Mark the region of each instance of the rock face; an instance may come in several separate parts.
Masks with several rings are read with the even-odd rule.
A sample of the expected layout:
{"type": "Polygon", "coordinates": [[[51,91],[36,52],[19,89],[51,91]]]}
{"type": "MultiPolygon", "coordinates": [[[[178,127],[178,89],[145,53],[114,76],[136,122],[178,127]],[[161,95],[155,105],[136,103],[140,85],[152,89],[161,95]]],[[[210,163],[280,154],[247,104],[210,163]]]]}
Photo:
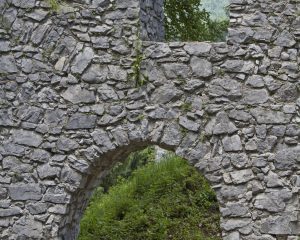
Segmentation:
{"type": "Polygon", "coordinates": [[[300,234],[300,103],[299,44],[300,38],[299,1],[249,0],[232,0],[230,7],[230,24],[226,43],[192,42],[164,42],[163,11],[163,0],[87,0],[65,1],[56,14],[49,7],[48,1],[24,0],[1,0],[0,8],[0,239],[76,239],[81,216],[90,195],[99,182],[117,161],[122,161],[128,153],[150,145],[156,145],[175,152],[191,163],[205,176],[216,191],[220,206],[223,240],[255,240],[296,239],[300,234]]]}

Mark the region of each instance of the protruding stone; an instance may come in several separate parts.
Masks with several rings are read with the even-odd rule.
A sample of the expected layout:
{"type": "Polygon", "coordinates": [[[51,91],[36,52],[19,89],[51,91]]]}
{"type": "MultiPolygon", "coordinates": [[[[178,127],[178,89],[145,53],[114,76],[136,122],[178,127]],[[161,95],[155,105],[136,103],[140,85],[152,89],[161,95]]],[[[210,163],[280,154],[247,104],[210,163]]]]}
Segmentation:
{"type": "Polygon", "coordinates": [[[212,67],[212,63],[208,61],[205,59],[199,58],[194,56],[194,57],[191,58],[191,66],[193,73],[194,76],[197,77],[208,77],[212,75],[213,74],[212,67]]]}
{"type": "Polygon", "coordinates": [[[13,138],[15,143],[27,146],[37,147],[41,144],[43,140],[41,136],[38,134],[34,132],[25,130],[15,130],[13,133],[13,138]]]}
{"type": "Polygon", "coordinates": [[[233,135],[235,136],[226,136],[222,141],[223,146],[225,151],[227,152],[231,152],[240,151],[242,150],[242,146],[240,138],[238,135],[233,135]]]}
{"type": "Polygon", "coordinates": [[[251,113],[255,118],[259,124],[284,124],[289,122],[291,117],[292,116],[283,113],[279,111],[275,111],[261,108],[257,108],[249,111],[251,112],[251,113]]]}
{"type": "Polygon", "coordinates": [[[82,74],[83,72],[87,67],[90,63],[94,56],[93,48],[87,47],[85,49],[76,56],[75,60],[72,65],[71,69],[72,73],[77,74],[82,74]]]}
{"type": "Polygon", "coordinates": [[[15,73],[18,71],[15,60],[12,56],[5,56],[5,55],[0,57],[0,74],[4,74],[15,73]]]}
{"type": "Polygon", "coordinates": [[[60,168],[58,167],[54,167],[47,163],[47,164],[42,165],[38,166],[37,171],[38,174],[41,179],[50,179],[55,177],[59,177],[60,173],[60,168]]]}
{"type": "Polygon", "coordinates": [[[92,103],[96,101],[95,95],[93,91],[89,91],[85,89],[81,88],[81,86],[79,85],[76,85],[69,87],[62,95],[63,98],[73,103],[73,104],[84,103],[92,103]]]}
{"type": "Polygon", "coordinates": [[[77,113],[73,115],[72,115],[69,120],[66,126],[66,130],[86,129],[90,129],[95,127],[96,123],[97,116],[95,115],[91,115],[85,114],[77,113]]]}
{"type": "Polygon", "coordinates": [[[12,200],[19,200],[23,201],[26,200],[40,200],[42,197],[41,189],[39,185],[37,184],[31,184],[17,183],[15,184],[11,184],[8,189],[9,189],[9,195],[12,200]]]}

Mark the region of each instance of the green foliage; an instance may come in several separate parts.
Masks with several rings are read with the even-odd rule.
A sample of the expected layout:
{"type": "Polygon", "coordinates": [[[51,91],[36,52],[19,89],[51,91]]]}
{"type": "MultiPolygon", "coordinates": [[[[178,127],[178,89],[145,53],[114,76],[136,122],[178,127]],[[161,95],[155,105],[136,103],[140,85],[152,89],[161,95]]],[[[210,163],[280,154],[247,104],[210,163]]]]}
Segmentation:
{"type": "Polygon", "coordinates": [[[214,41],[223,40],[225,36],[225,32],[227,31],[229,20],[216,21],[211,19],[209,12],[202,8],[201,7],[201,0],[165,0],[164,4],[165,14],[165,20],[166,40],[194,41],[214,41]]]}
{"type": "Polygon", "coordinates": [[[53,12],[57,12],[59,9],[60,5],[58,0],[48,0],[48,1],[50,5],[50,7],[53,12]]]}
{"type": "Polygon", "coordinates": [[[101,191],[107,192],[110,187],[123,179],[127,179],[131,175],[133,171],[145,165],[149,162],[151,162],[155,160],[155,152],[154,147],[149,147],[139,151],[131,153],[125,161],[121,163],[121,162],[117,163],[110,172],[110,174],[102,181],[100,189],[98,191],[103,192],[101,191]]]}
{"type": "Polygon", "coordinates": [[[215,194],[208,184],[206,180],[183,160],[170,154],[165,160],[158,163],[152,162],[134,172],[132,176],[127,180],[118,181],[118,184],[112,187],[107,194],[100,193],[100,198],[94,199],[89,206],[81,222],[79,240],[172,240],[217,240],[221,239],[220,235],[219,218],[219,212],[215,194]]]}

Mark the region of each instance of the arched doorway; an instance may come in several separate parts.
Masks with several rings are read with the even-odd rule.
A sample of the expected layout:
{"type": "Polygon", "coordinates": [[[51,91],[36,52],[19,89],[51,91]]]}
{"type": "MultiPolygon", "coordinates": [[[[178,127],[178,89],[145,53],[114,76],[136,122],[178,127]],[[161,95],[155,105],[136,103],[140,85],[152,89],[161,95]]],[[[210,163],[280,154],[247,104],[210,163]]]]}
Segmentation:
{"type": "Polygon", "coordinates": [[[112,169],[110,173],[102,182],[93,195],[81,222],[79,240],[106,239],[106,240],[113,239],[139,240],[152,239],[178,239],[185,240],[196,239],[200,240],[204,239],[217,240],[221,240],[220,219],[220,212],[215,192],[210,186],[207,180],[193,167],[188,164],[187,161],[177,156],[173,153],[169,151],[165,151],[159,160],[156,157],[156,151],[154,147],[147,147],[146,149],[130,154],[128,158],[112,169]],[[111,184],[111,190],[107,191],[111,184]]]}
{"type": "MultiPolygon", "coordinates": [[[[150,145],[154,145],[156,143],[149,141],[140,142],[134,141],[130,143],[125,141],[123,146],[120,146],[112,149],[107,152],[94,161],[84,175],[80,178],[79,182],[72,181],[72,177],[74,179],[80,176],[72,176],[72,171],[70,167],[66,172],[65,180],[69,187],[69,191],[76,190],[72,194],[69,206],[70,208],[66,217],[61,221],[60,236],[63,239],[74,239],[78,236],[80,220],[91,196],[93,191],[98,187],[101,181],[109,172],[112,167],[118,162],[122,161],[132,152],[140,150],[150,145]],[[75,190],[75,184],[77,189],[75,190]]],[[[207,178],[211,178],[212,175],[218,175],[215,171],[210,171],[207,175],[196,160],[201,155],[195,156],[196,153],[203,155],[203,156],[207,154],[209,150],[209,146],[201,143],[195,145],[196,149],[189,148],[185,145],[186,148],[180,148],[183,146],[169,145],[165,143],[161,143],[158,145],[173,152],[187,160],[191,165],[195,165],[196,161],[198,163],[197,167],[207,178]]],[[[185,142],[181,142],[184,144],[196,144],[188,141],[191,137],[190,133],[186,133],[185,142]]],[[[174,132],[169,132],[165,134],[164,140],[172,142],[170,134],[174,134],[174,132]]],[[[216,182],[210,182],[212,187],[218,184],[216,182]]],[[[220,171],[219,167],[216,171],[220,171]]]]}

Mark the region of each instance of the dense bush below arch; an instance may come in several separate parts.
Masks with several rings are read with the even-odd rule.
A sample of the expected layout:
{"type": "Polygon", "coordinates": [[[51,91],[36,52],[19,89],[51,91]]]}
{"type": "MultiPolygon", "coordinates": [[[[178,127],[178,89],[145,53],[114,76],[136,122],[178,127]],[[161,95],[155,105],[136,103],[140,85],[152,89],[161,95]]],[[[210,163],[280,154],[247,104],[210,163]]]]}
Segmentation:
{"type": "Polygon", "coordinates": [[[168,155],[165,160],[158,163],[151,162],[135,171],[128,179],[119,180],[117,184],[110,188],[109,192],[104,194],[98,194],[94,197],[86,211],[80,226],[80,240],[181,240],[220,240],[219,210],[215,194],[207,182],[195,169],[191,167],[183,160],[173,155],[168,155]]]}

